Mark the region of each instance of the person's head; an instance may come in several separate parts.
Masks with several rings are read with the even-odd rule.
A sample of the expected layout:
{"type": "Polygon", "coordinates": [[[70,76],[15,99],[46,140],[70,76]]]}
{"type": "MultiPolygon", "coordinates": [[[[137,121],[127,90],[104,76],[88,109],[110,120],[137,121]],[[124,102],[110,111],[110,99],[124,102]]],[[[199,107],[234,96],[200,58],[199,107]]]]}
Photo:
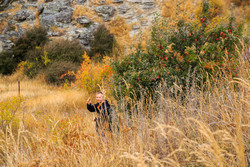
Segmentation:
{"type": "Polygon", "coordinates": [[[104,101],[104,96],[102,92],[97,92],[96,95],[96,99],[97,103],[100,103],[104,101]]]}

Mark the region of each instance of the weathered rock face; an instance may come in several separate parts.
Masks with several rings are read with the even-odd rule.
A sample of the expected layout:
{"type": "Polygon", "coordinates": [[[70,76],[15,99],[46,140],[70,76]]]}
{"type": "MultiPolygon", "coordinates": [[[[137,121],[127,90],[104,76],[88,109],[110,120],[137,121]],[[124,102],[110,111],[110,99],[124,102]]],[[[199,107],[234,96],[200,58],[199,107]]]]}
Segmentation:
{"type": "Polygon", "coordinates": [[[113,3],[123,3],[123,0],[114,0],[113,3]]]}
{"type": "Polygon", "coordinates": [[[3,49],[6,50],[11,50],[11,49],[14,44],[13,42],[8,39],[5,35],[0,35],[0,41],[2,41],[2,45],[1,43],[3,49]]]}
{"type": "Polygon", "coordinates": [[[75,0],[76,3],[81,4],[83,4],[87,1],[85,0],[75,0]]]}
{"type": "Polygon", "coordinates": [[[116,9],[112,6],[107,5],[105,6],[99,6],[95,8],[95,10],[98,14],[98,15],[102,17],[104,21],[110,21],[111,18],[114,14],[116,9]]]}
{"type": "Polygon", "coordinates": [[[154,4],[154,0],[143,0],[142,5],[143,3],[143,9],[150,9],[154,8],[155,2],[154,4]]]}
{"type": "Polygon", "coordinates": [[[33,11],[29,10],[22,10],[24,9],[20,10],[14,15],[14,19],[17,21],[21,22],[27,20],[34,20],[35,18],[35,13],[33,11]]]}
{"type": "Polygon", "coordinates": [[[118,6],[118,10],[119,14],[125,14],[130,8],[128,5],[124,4],[118,6]]]}
{"type": "Polygon", "coordinates": [[[56,20],[57,22],[66,23],[71,23],[72,19],[73,12],[61,12],[56,15],[56,20]]]}
{"type": "Polygon", "coordinates": [[[0,14],[0,22],[1,22],[8,17],[8,13],[4,12],[0,14]]]}
{"type": "Polygon", "coordinates": [[[24,23],[33,26],[38,19],[41,25],[45,26],[48,31],[48,35],[54,38],[61,36],[70,39],[76,39],[80,41],[83,46],[89,49],[91,48],[90,44],[93,39],[93,32],[97,29],[99,25],[106,21],[108,25],[111,20],[115,20],[117,18],[124,18],[127,24],[133,24],[130,34],[133,36],[139,33],[145,28],[150,26],[155,12],[160,12],[157,5],[155,4],[154,0],[113,0],[112,2],[105,0],[99,0],[93,5],[93,1],[83,0],[44,0],[43,3],[33,0],[20,0],[13,2],[17,5],[10,4],[7,9],[12,9],[16,6],[21,6],[17,12],[4,12],[0,13],[0,23],[8,20],[8,24],[0,33],[0,49],[9,50],[13,45],[12,38],[17,38],[23,35],[27,31],[21,27],[24,23]],[[102,18],[102,22],[94,22],[95,18],[102,18]],[[83,8],[80,10],[75,11],[78,6],[83,8]],[[90,16],[87,12],[89,11],[94,11],[90,16]],[[61,29],[61,31],[56,31],[57,27],[61,29]]]}
{"type": "Polygon", "coordinates": [[[81,24],[86,24],[84,25],[89,24],[91,23],[91,19],[90,21],[86,16],[82,16],[77,18],[77,22],[81,24]]]}

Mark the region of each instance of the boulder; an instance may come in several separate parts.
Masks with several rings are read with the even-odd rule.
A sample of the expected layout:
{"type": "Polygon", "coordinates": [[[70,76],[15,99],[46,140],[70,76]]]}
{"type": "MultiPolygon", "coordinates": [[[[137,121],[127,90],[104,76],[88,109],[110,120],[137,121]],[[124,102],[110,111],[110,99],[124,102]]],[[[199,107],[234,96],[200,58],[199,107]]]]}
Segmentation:
{"type": "Polygon", "coordinates": [[[21,22],[27,20],[34,20],[35,18],[35,13],[31,10],[24,10],[22,9],[18,11],[13,17],[15,20],[21,22]]]}
{"type": "Polygon", "coordinates": [[[71,23],[72,19],[73,12],[61,12],[56,15],[55,16],[57,22],[66,23],[71,23]]]}
{"type": "Polygon", "coordinates": [[[87,24],[91,23],[91,19],[90,21],[86,16],[82,16],[77,18],[77,23],[83,24],[87,24]]]}
{"type": "Polygon", "coordinates": [[[70,37],[72,37],[76,39],[80,39],[78,40],[82,43],[81,44],[85,45],[89,45],[91,41],[93,38],[93,33],[91,29],[87,28],[83,27],[85,28],[79,28],[81,29],[76,28],[72,29],[69,31],[68,31],[67,35],[70,37]]]}
{"type": "Polygon", "coordinates": [[[98,23],[92,23],[88,28],[88,30],[92,33],[101,25],[98,23]]]}
{"type": "Polygon", "coordinates": [[[95,8],[95,12],[96,11],[98,15],[102,17],[104,21],[110,21],[110,17],[112,17],[114,15],[115,9],[114,7],[109,5],[104,5],[106,6],[99,6],[95,8]]]}
{"type": "Polygon", "coordinates": [[[103,5],[106,4],[106,0],[99,0],[99,2],[98,0],[99,4],[103,5]]]}
{"type": "Polygon", "coordinates": [[[65,6],[63,6],[59,8],[59,12],[72,12],[73,14],[73,8],[71,7],[65,6]]]}
{"type": "Polygon", "coordinates": [[[142,8],[145,9],[150,9],[154,8],[155,5],[154,0],[143,0],[142,5],[143,5],[142,8]]]}
{"type": "Polygon", "coordinates": [[[83,45],[89,45],[90,43],[90,41],[88,40],[83,39],[79,41],[81,42],[80,43],[83,45]]]}
{"type": "Polygon", "coordinates": [[[15,44],[11,41],[7,39],[7,40],[2,40],[3,39],[2,38],[6,39],[5,37],[1,37],[0,35],[0,39],[2,39],[0,41],[3,41],[2,42],[2,46],[3,50],[11,50],[14,45],[15,44]]]}
{"type": "Polygon", "coordinates": [[[25,3],[22,5],[22,9],[28,9],[30,7],[37,8],[37,4],[32,4],[34,3],[29,4],[31,3],[25,3]]]}
{"type": "Polygon", "coordinates": [[[128,5],[124,4],[120,5],[118,7],[118,13],[121,14],[125,14],[129,9],[130,11],[130,7],[128,5]]]}
{"type": "Polygon", "coordinates": [[[0,14],[0,22],[8,17],[8,13],[6,12],[4,12],[0,14]]]}
{"type": "Polygon", "coordinates": [[[54,36],[52,37],[60,36],[60,32],[56,31],[57,32],[48,32],[48,36],[54,36]]]}
{"type": "Polygon", "coordinates": [[[8,37],[8,38],[13,37],[19,37],[19,33],[16,31],[7,31],[6,34],[8,37]]]}
{"type": "Polygon", "coordinates": [[[79,37],[78,38],[83,40],[83,39],[90,42],[90,41],[93,37],[92,32],[87,28],[82,28],[75,31],[78,33],[79,33],[79,37]]]}
{"type": "Polygon", "coordinates": [[[51,2],[47,3],[47,6],[45,8],[45,12],[46,10],[49,11],[54,11],[59,12],[60,9],[63,5],[61,3],[55,2],[51,2]]]}
{"type": "Polygon", "coordinates": [[[46,4],[42,3],[37,7],[37,11],[39,15],[43,13],[45,6],[45,5],[46,4]]]}
{"type": "Polygon", "coordinates": [[[44,17],[46,15],[55,15],[59,13],[57,12],[73,12],[73,8],[68,6],[62,5],[64,4],[57,2],[59,3],[55,2],[50,2],[45,6],[44,7],[43,13],[44,17]]]}
{"type": "Polygon", "coordinates": [[[123,3],[123,0],[113,0],[113,3],[123,3]]]}
{"type": "Polygon", "coordinates": [[[60,3],[64,6],[72,6],[72,0],[57,0],[56,3],[60,3]]]}
{"type": "Polygon", "coordinates": [[[24,4],[25,2],[25,0],[19,0],[18,3],[20,4],[24,4]]]}
{"type": "Polygon", "coordinates": [[[52,26],[56,26],[57,25],[56,20],[56,15],[49,15],[47,16],[41,17],[40,21],[42,25],[46,27],[48,29],[52,26]]]}
{"type": "Polygon", "coordinates": [[[73,38],[78,39],[80,35],[77,31],[76,33],[76,29],[72,29],[67,32],[67,36],[70,36],[68,37],[73,38]]]}
{"type": "Polygon", "coordinates": [[[142,3],[142,0],[128,0],[132,3],[138,3],[136,4],[142,3]]]}
{"type": "Polygon", "coordinates": [[[81,4],[83,4],[87,1],[85,0],[75,0],[76,3],[81,4]]]}

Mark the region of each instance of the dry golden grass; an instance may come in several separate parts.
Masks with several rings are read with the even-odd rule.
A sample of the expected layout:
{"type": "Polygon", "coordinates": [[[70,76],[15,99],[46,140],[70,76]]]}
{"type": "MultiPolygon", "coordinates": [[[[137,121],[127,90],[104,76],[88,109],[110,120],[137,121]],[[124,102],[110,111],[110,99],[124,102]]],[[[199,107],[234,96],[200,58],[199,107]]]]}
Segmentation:
{"type": "MultiPolygon", "coordinates": [[[[17,81],[21,80],[21,94],[25,99],[15,116],[21,121],[19,127],[9,125],[6,131],[0,129],[0,166],[7,166],[114,166],[168,166],[172,167],[181,166],[239,166],[246,167],[250,165],[249,111],[249,75],[249,63],[246,58],[249,53],[249,46],[238,51],[240,58],[239,78],[232,79],[224,77],[217,81],[204,83],[203,87],[213,91],[205,91],[194,85],[187,89],[186,94],[177,94],[182,90],[178,84],[170,88],[163,84],[158,91],[160,97],[157,101],[150,99],[135,102],[127,96],[117,102],[111,97],[106,97],[112,103],[113,115],[112,133],[105,131],[105,137],[101,137],[96,134],[94,121],[95,113],[91,113],[86,110],[86,101],[89,96],[94,99],[95,95],[75,88],[65,89],[45,84],[42,75],[33,80],[25,78],[22,73],[18,72],[11,76],[4,77],[0,75],[0,103],[18,94],[17,81]],[[177,92],[174,96],[172,92],[177,92]]],[[[118,37],[120,45],[130,41],[137,41],[128,37],[129,27],[123,20],[115,20],[110,28],[118,37]]],[[[142,39],[145,47],[148,34],[146,30],[142,39]]],[[[75,17],[82,14],[80,9],[75,17]]],[[[142,94],[149,98],[142,89],[142,94]]],[[[4,123],[1,116],[0,123],[4,123]]]]}
{"type": "MultiPolygon", "coordinates": [[[[111,23],[106,23],[105,25],[109,30],[111,34],[115,35],[118,46],[120,53],[123,53],[123,52],[127,54],[131,52],[129,49],[131,46],[135,46],[136,43],[137,45],[138,40],[132,40],[132,39],[129,32],[131,31],[133,24],[127,24],[125,19],[120,17],[118,17],[116,18],[109,22],[111,23]]],[[[120,54],[122,55],[124,54],[120,54]]]]}
{"type": "MultiPolygon", "coordinates": [[[[99,2],[101,2],[101,0],[89,0],[89,5],[90,7],[94,5],[103,5],[99,2]]],[[[105,2],[105,5],[110,5],[113,1],[114,0],[105,0],[106,4],[105,2]]]]}
{"type": "Polygon", "coordinates": [[[97,15],[95,11],[92,9],[84,5],[75,5],[75,10],[74,8],[73,16],[71,16],[75,19],[76,19],[81,16],[85,16],[94,22],[103,23],[103,19],[97,15]]]}
{"type": "Polygon", "coordinates": [[[162,1],[161,4],[162,9],[161,11],[161,15],[164,17],[169,17],[175,19],[176,19],[178,15],[178,17],[182,17],[183,19],[187,19],[189,18],[191,13],[193,13],[196,8],[197,10],[197,3],[199,0],[178,1],[172,0],[170,1],[162,1]],[[176,6],[179,5],[179,7],[176,6]],[[185,14],[184,12],[185,10],[185,14]]]}
{"type": "Polygon", "coordinates": [[[0,33],[2,33],[2,32],[6,27],[8,25],[8,21],[9,20],[5,19],[1,21],[0,24],[0,33]]]}
{"type": "MultiPolygon", "coordinates": [[[[28,22],[24,22],[20,24],[22,28],[28,30],[26,29],[31,29],[32,28],[32,24],[31,24],[28,22]]],[[[36,24],[37,26],[37,21],[36,24]]]]}
{"type": "Polygon", "coordinates": [[[14,7],[10,9],[2,11],[3,12],[0,12],[1,13],[5,12],[9,14],[11,17],[15,14],[16,14],[17,11],[21,9],[21,5],[16,2],[13,2],[12,4],[14,7]]]}
{"type": "Polygon", "coordinates": [[[44,4],[44,0],[38,0],[38,5],[42,4],[43,2],[44,4]]]}
{"type": "Polygon", "coordinates": [[[1,33],[8,24],[8,19],[12,18],[17,11],[21,9],[21,5],[15,2],[13,2],[13,4],[14,8],[2,11],[3,12],[0,12],[1,13],[5,12],[8,13],[9,17],[8,15],[8,18],[3,20],[0,24],[0,31],[1,33]]]}
{"type": "MultiPolygon", "coordinates": [[[[239,78],[232,79],[224,77],[217,81],[204,83],[203,87],[213,91],[205,91],[194,86],[187,88],[186,94],[176,94],[181,91],[181,85],[177,84],[167,90],[164,82],[158,91],[160,97],[157,101],[150,99],[136,102],[127,97],[112,103],[112,133],[105,131],[105,137],[98,136],[95,131],[94,113],[86,112],[86,98],[95,96],[74,88],[70,89],[62,89],[44,84],[43,79],[29,80],[18,74],[8,77],[0,77],[0,102],[17,93],[17,80],[21,80],[21,94],[25,99],[16,115],[21,121],[18,128],[10,125],[5,132],[0,129],[0,145],[1,165],[8,166],[95,166],[169,166],[173,167],[180,166],[240,166],[245,167],[249,166],[249,155],[250,143],[249,132],[250,128],[249,119],[249,88],[249,63],[245,58],[247,54],[244,47],[239,53],[240,61],[239,78]],[[171,92],[177,92],[174,96],[171,92]]],[[[147,96],[143,90],[141,90],[142,95],[147,96]]]]}
{"type": "Polygon", "coordinates": [[[130,26],[126,24],[126,22],[124,18],[119,17],[111,21],[108,28],[109,28],[111,34],[113,34],[118,37],[126,36],[128,35],[130,30],[131,30],[131,27],[130,26]]]}

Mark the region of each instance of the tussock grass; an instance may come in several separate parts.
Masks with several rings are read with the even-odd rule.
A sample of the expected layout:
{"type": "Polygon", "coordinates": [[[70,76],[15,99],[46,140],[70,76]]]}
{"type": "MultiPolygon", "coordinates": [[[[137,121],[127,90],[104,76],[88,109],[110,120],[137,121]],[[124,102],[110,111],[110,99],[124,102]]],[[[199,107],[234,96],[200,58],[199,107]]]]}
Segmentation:
{"type": "MultiPolygon", "coordinates": [[[[142,99],[136,102],[128,97],[123,97],[112,103],[112,132],[105,131],[105,137],[98,136],[95,131],[94,113],[89,113],[84,106],[88,96],[94,96],[73,88],[66,90],[43,84],[42,80],[34,81],[26,79],[22,79],[23,86],[22,95],[26,98],[19,112],[21,121],[16,133],[9,124],[7,132],[0,131],[0,147],[1,165],[10,166],[28,166],[32,165],[45,166],[174,166],[244,166],[249,166],[249,100],[249,63],[247,59],[249,48],[245,48],[239,51],[240,61],[239,77],[232,79],[225,76],[219,80],[209,81],[199,87],[194,83],[183,92],[180,85],[176,84],[172,87],[167,87],[165,82],[157,88],[157,98],[149,98],[145,92],[141,90],[142,99]],[[25,112],[24,118],[21,117],[21,112],[25,112]]],[[[9,96],[8,93],[15,90],[15,77],[3,80],[0,79],[1,97],[9,96]]]]}
{"type": "Polygon", "coordinates": [[[102,18],[97,15],[95,11],[88,7],[84,5],[75,5],[73,13],[73,16],[72,16],[75,20],[79,17],[81,16],[85,16],[90,19],[90,20],[94,22],[103,23],[103,22],[102,18]]]}

